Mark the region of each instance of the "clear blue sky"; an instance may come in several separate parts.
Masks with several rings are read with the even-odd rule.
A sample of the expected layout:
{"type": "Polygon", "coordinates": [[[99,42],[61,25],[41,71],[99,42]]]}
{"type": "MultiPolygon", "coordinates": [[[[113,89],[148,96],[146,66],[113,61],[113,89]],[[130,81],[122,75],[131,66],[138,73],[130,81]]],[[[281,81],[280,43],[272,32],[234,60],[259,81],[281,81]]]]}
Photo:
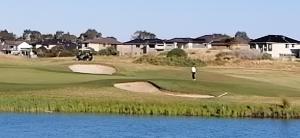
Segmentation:
{"type": "Polygon", "coordinates": [[[250,37],[254,38],[269,34],[281,34],[300,39],[300,0],[6,0],[1,2],[0,7],[1,16],[0,17],[0,30],[7,29],[20,35],[24,29],[40,30],[43,33],[53,33],[57,30],[63,30],[77,35],[89,28],[94,28],[103,33],[104,36],[114,36],[123,41],[130,39],[130,35],[137,30],[147,30],[155,33],[159,38],[186,37],[197,37],[205,34],[218,33],[224,33],[232,35],[238,30],[247,32],[250,37]]]}

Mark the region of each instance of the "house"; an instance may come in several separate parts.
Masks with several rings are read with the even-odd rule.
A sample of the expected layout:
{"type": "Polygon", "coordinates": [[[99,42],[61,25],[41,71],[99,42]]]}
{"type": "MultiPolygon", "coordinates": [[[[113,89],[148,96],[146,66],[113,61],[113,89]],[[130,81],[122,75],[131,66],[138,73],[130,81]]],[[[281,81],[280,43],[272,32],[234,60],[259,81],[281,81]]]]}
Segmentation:
{"type": "Polygon", "coordinates": [[[225,38],[223,39],[215,40],[210,43],[211,47],[214,49],[230,49],[230,38],[225,38]]]}
{"type": "Polygon", "coordinates": [[[132,40],[124,43],[122,44],[125,45],[134,49],[141,49],[143,54],[155,53],[161,51],[165,51],[166,47],[166,44],[164,40],[158,39],[134,39],[136,40],[132,40]]]}
{"type": "Polygon", "coordinates": [[[230,50],[237,49],[250,49],[249,41],[251,40],[247,40],[242,38],[236,37],[232,37],[234,38],[225,38],[213,41],[212,43],[211,41],[211,47],[215,49],[232,49],[230,50]]]}
{"type": "Polygon", "coordinates": [[[33,44],[33,46],[37,49],[41,49],[41,48],[43,49],[50,50],[56,47],[64,47],[62,48],[66,49],[70,51],[73,51],[77,49],[78,45],[75,43],[69,41],[65,41],[58,39],[49,39],[47,40],[41,41],[33,44]]]}
{"type": "Polygon", "coordinates": [[[206,43],[205,39],[197,38],[196,39],[192,38],[174,38],[172,39],[167,41],[168,43],[172,43],[173,44],[173,48],[188,49],[203,48],[209,48],[209,47],[206,43]]]}
{"type": "Polygon", "coordinates": [[[77,48],[81,50],[88,49],[93,49],[93,50],[98,52],[99,51],[103,49],[105,49],[109,47],[114,47],[115,49],[117,45],[121,45],[122,43],[113,38],[108,37],[106,38],[97,38],[89,40],[83,41],[81,45],[77,48]]]}
{"type": "Polygon", "coordinates": [[[65,41],[58,39],[47,39],[33,44],[33,45],[35,49],[34,51],[38,54],[36,55],[43,57],[47,55],[47,54],[49,55],[58,54],[60,52],[66,52],[71,54],[75,54],[77,50],[78,44],[70,41],[65,41]]]}
{"type": "Polygon", "coordinates": [[[118,55],[121,56],[129,56],[133,57],[134,56],[138,56],[143,55],[143,49],[140,48],[135,45],[127,44],[123,44],[121,45],[117,45],[116,50],[118,51],[118,55]]]}
{"type": "Polygon", "coordinates": [[[205,47],[211,49],[209,48],[214,48],[218,49],[223,48],[227,48],[229,47],[226,41],[224,40],[229,39],[230,39],[230,36],[222,34],[213,34],[209,35],[205,35],[197,38],[196,39],[200,40],[204,40],[204,43],[203,44],[205,47]]]}
{"type": "Polygon", "coordinates": [[[50,50],[54,47],[58,46],[63,45],[63,42],[61,40],[49,39],[50,40],[46,40],[38,42],[33,44],[33,47],[34,45],[36,49],[38,49],[42,47],[43,47],[48,50],[50,50]]]}
{"type": "Polygon", "coordinates": [[[250,47],[249,42],[251,41],[243,38],[237,37],[233,37],[235,38],[231,38],[229,44],[230,44],[229,48],[230,46],[230,49],[250,49],[250,47]]]}
{"type": "Polygon", "coordinates": [[[271,54],[272,58],[280,58],[291,57],[295,57],[299,58],[300,52],[300,43],[299,41],[285,36],[279,35],[269,35],[251,41],[250,44],[250,48],[259,50],[263,53],[271,54]]]}
{"type": "Polygon", "coordinates": [[[26,56],[29,55],[32,50],[33,46],[24,41],[2,41],[1,44],[0,49],[3,53],[7,54],[18,55],[26,56]]]}
{"type": "Polygon", "coordinates": [[[231,37],[227,35],[221,34],[214,34],[210,35],[206,35],[196,38],[199,39],[203,39],[205,40],[203,44],[207,47],[209,48],[218,49],[248,49],[250,48],[249,41],[251,40],[247,40],[243,38],[237,37],[231,37]]]}

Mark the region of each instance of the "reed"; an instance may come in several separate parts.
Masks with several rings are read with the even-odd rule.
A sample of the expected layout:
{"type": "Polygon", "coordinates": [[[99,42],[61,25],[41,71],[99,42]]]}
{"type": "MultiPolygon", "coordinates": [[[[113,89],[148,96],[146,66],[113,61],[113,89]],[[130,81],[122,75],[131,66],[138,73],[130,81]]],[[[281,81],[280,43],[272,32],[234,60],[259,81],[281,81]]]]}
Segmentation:
{"type": "Polygon", "coordinates": [[[191,116],[214,117],[244,118],[267,118],[290,119],[300,118],[300,109],[291,107],[290,108],[286,108],[280,105],[263,104],[251,105],[243,104],[239,105],[235,104],[211,103],[168,103],[143,103],[131,101],[119,102],[121,101],[111,101],[109,100],[105,101],[89,100],[79,99],[55,98],[55,99],[39,97],[20,97],[0,98],[0,112],[30,112],[37,113],[41,112],[70,113],[104,113],[115,114],[138,115],[153,115],[176,116],[191,116]]]}

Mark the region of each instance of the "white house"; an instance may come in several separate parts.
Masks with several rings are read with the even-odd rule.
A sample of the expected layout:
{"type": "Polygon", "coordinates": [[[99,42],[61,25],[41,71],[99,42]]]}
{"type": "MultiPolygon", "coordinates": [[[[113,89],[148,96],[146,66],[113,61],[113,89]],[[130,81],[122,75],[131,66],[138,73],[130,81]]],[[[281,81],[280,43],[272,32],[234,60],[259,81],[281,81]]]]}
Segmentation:
{"type": "Polygon", "coordinates": [[[300,52],[300,43],[299,41],[285,36],[279,35],[269,35],[251,41],[250,44],[250,48],[253,49],[257,49],[261,51],[263,53],[267,53],[271,55],[273,59],[274,58],[276,59],[280,58],[293,57],[299,58],[300,52]]]}
{"type": "Polygon", "coordinates": [[[2,51],[6,54],[19,55],[29,55],[31,51],[32,53],[32,47],[33,49],[32,45],[28,44],[27,42],[21,41],[7,41],[3,43],[2,42],[1,51],[2,51]]]}
{"type": "Polygon", "coordinates": [[[98,52],[99,51],[103,49],[105,49],[109,47],[115,47],[115,49],[117,45],[121,45],[122,43],[113,38],[108,37],[106,38],[97,38],[89,40],[87,40],[83,42],[82,43],[80,47],[77,48],[82,50],[85,49],[89,49],[89,48],[94,50],[98,52]]]}

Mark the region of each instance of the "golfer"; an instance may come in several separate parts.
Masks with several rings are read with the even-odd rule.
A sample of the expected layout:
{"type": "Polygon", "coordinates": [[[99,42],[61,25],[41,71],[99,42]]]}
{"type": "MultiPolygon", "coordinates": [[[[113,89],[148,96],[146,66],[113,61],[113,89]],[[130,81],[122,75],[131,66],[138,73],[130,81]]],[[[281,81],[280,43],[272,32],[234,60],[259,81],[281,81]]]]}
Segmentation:
{"type": "Polygon", "coordinates": [[[192,69],[192,79],[195,80],[196,80],[196,74],[197,70],[195,66],[193,66],[192,69]]]}

